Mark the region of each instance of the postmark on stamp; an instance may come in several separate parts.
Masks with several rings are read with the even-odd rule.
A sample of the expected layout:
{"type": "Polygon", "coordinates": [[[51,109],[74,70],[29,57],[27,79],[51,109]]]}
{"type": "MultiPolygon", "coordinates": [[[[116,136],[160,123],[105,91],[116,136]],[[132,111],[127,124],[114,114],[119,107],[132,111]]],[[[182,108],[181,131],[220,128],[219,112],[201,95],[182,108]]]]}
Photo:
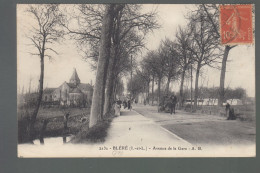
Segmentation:
{"type": "Polygon", "coordinates": [[[253,42],[252,15],[252,6],[251,4],[249,5],[220,5],[220,26],[221,40],[221,44],[229,45],[236,44],[252,44],[253,42]]]}

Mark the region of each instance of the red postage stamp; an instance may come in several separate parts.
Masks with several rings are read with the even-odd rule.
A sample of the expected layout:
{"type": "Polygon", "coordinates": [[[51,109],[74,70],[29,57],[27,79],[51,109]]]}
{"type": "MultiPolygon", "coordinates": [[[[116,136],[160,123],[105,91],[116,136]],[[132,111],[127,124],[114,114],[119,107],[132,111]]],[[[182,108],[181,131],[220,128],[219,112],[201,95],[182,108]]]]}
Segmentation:
{"type": "Polygon", "coordinates": [[[252,15],[252,5],[220,5],[220,23],[221,43],[224,44],[228,45],[235,44],[252,44],[253,42],[252,15]]]}

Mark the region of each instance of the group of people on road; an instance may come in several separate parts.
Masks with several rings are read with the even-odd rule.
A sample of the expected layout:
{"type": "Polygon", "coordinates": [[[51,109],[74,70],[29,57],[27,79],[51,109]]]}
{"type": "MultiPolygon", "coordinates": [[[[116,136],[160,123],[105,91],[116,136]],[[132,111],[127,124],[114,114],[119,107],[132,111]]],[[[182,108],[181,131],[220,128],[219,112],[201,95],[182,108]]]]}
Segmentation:
{"type": "Polygon", "coordinates": [[[161,110],[166,110],[166,109],[170,110],[170,114],[174,113],[175,115],[176,111],[175,113],[177,101],[177,95],[176,97],[173,93],[171,96],[166,95],[166,97],[165,95],[161,106],[161,110]]]}
{"type": "Polygon", "coordinates": [[[123,102],[119,99],[117,99],[117,101],[115,103],[115,108],[114,106],[115,111],[115,115],[118,116],[120,116],[120,111],[122,103],[124,107],[124,109],[129,108],[127,109],[131,111],[132,107],[131,103],[131,99],[127,99],[126,101],[126,98],[123,102]]]}
{"type": "Polygon", "coordinates": [[[125,100],[123,102],[124,109],[128,108],[128,110],[131,110],[132,109],[131,100],[129,99],[125,100]]]}
{"type": "MultiPolygon", "coordinates": [[[[162,109],[160,110],[165,110],[167,107],[169,111],[170,109],[170,114],[176,113],[176,105],[178,101],[177,96],[173,94],[169,97],[170,96],[166,96],[165,95],[164,100],[161,106],[162,109]]],[[[132,100],[128,98],[123,101],[123,102],[119,99],[118,98],[115,102],[114,110],[115,108],[115,114],[116,116],[120,116],[120,113],[121,105],[123,105],[124,109],[127,109],[131,111],[132,107],[132,100]]],[[[228,116],[227,120],[235,120],[236,118],[233,107],[232,109],[230,105],[230,104],[227,103],[226,106],[226,115],[228,116]]],[[[135,99],[134,102],[135,104],[135,99]]]]}

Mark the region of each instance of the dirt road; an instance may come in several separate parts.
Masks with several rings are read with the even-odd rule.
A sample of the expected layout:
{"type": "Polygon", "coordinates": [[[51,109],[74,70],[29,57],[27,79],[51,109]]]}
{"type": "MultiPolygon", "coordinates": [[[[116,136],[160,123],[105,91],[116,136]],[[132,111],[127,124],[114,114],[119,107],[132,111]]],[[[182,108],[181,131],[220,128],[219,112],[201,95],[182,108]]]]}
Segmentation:
{"type": "Polygon", "coordinates": [[[176,114],[172,115],[168,113],[157,113],[157,107],[153,106],[133,105],[134,110],[146,117],[151,119],[166,129],[172,132],[192,144],[201,145],[199,144],[230,145],[240,145],[255,144],[256,130],[255,122],[249,122],[237,120],[233,120],[227,121],[225,117],[218,116],[214,115],[205,115],[188,113],[183,111],[177,110],[176,114]]]}

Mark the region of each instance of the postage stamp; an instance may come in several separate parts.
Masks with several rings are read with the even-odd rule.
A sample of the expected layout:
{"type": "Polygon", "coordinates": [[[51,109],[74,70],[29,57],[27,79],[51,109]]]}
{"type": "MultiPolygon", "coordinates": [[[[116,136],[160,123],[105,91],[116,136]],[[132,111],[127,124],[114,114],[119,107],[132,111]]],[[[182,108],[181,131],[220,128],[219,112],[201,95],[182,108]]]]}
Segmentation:
{"type": "Polygon", "coordinates": [[[236,4],[238,5],[220,5],[220,26],[221,40],[221,44],[251,44],[253,43],[253,39],[252,18],[252,5],[250,4],[244,5],[240,5],[236,4]]]}

